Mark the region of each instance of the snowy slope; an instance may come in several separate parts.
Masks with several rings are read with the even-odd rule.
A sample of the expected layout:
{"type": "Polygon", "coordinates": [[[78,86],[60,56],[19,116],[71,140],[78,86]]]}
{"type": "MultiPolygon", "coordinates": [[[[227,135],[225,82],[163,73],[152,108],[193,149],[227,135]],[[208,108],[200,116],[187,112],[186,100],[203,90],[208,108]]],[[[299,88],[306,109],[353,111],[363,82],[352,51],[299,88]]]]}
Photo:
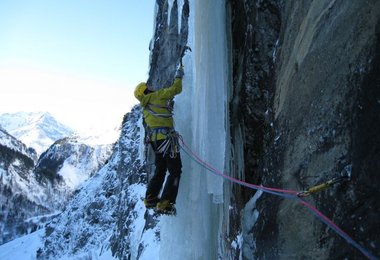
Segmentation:
{"type": "Polygon", "coordinates": [[[140,110],[137,106],[124,119],[121,136],[114,149],[114,153],[103,168],[91,178],[80,186],[73,199],[66,207],[64,211],[46,227],[46,235],[43,247],[40,251],[39,256],[48,259],[74,259],[81,256],[97,255],[99,257],[104,257],[110,254],[110,250],[116,254],[131,255],[134,259],[139,255],[146,255],[146,259],[152,259],[152,252],[157,253],[158,248],[157,241],[153,238],[157,232],[155,229],[150,232],[143,233],[145,226],[145,208],[142,200],[145,190],[146,174],[142,168],[139,156],[140,132],[141,130],[138,123],[140,119],[140,110]],[[127,231],[125,228],[128,222],[127,231]]]}
{"type": "Polygon", "coordinates": [[[46,112],[20,112],[16,113],[8,113],[0,115],[0,125],[10,133],[29,147],[36,149],[38,156],[43,152],[55,141],[74,134],[73,130],[55,120],[53,116],[46,112]]]}
{"type": "Polygon", "coordinates": [[[72,191],[96,172],[104,164],[111,154],[113,145],[102,145],[90,146],[82,142],[80,138],[74,137],[67,137],[57,141],[52,145],[40,156],[35,169],[36,174],[46,176],[53,180],[56,179],[62,180],[68,191],[72,191]]]}
{"type": "Polygon", "coordinates": [[[44,225],[52,216],[45,215],[60,210],[65,205],[75,189],[84,181],[94,174],[105,162],[109,158],[112,149],[112,145],[99,145],[92,147],[84,144],[77,141],[77,138],[70,138],[62,139],[50,147],[38,160],[34,150],[26,147],[27,146],[11,135],[7,133],[4,129],[0,129],[0,202],[1,206],[0,217],[0,244],[26,234],[44,225]]]}
{"type": "Polygon", "coordinates": [[[24,144],[2,130],[0,130],[0,203],[1,207],[0,216],[0,244],[15,238],[15,237],[29,233],[30,231],[39,227],[43,222],[37,223],[31,221],[27,221],[27,219],[35,216],[51,212],[51,204],[46,203],[47,198],[47,191],[46,187],[41,186],[33,172],[35,161],[35,154],[30,152],[24,144]]]}
{"type": "Polygon", "coordinates": [[[33,154],[27,149],[25,145],[15,138],[2,130],[0,130],[0,150],[1,154],[0,161],[0,187],[12,187],[12,191],[16,193],[23,193],[28,195],[29,199],[37,203],[40,203],[38,186],[32,173],[34,165],[33,154]]]}
{"type": "Polygon", "coordinates": [[[31,158],[32,159],[36,160],[36,154],[34,150],[32,149],[27,148],[25,144],[21,142],[13,136],[8,133],[5,129],[0,128],[0,145],[3,146],[8,147],[8,148],[25,155],[26,156],[31,158]]]}
{"type": "Polygon", "coordinates": [[[44,233],[45,229],[41,229],[37,231],[30,234],[14,240],[0,246],[0,259],[4,260],[25,259],[36,259],[36,255],[37,249],[41,246],[42,242],[42,237],[44,233]]]}
{"type": "MultiPolygon", "coordinates": [[[[0,260],[29,260],[36,259],[38,249],[43,247],[43,237],[45,233],[45,228],[44,228],[25,236],[16,239],[5,244],[0,246],[0,260]]],[[[110,250],[104,251],[100,249],[92,252],[83,253],[82,255],[78,255],[76,259],[81,259],[104,260],[111,260],[116,258],[112,257],[112,254],[110,250]]],[[[68,257],[63,257],[59,260],[71,260],[74,258],[68,257]]]]}

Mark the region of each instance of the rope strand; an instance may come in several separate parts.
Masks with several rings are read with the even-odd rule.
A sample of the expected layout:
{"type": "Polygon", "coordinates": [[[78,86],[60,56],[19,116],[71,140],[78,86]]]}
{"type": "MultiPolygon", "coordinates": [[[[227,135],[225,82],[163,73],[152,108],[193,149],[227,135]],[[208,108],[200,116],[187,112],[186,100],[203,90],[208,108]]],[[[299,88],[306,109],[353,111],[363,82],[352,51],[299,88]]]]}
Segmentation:
{"type": "Polygon", "coordinates": [[[316,208],[304,200],[297,196],[301,192],[297,191],[266,187],[248,183],[227,175],[216,169],[212,166],[200,158],[183,140],[182,136],[179,137],[180,146],[185,153],[196,162],[200,165],[214,174],[228,180],[232,182],[251,189],[260,190],[267,193],[289,199],[295,200],[300,204],[304,206],[317,218],[324,223],[350,244],[360,251],[364,255],[369,259],[374,260],[379,260],[379,258],[375,256],[371,253],[365,248],[355,241],[345,232],[340,228],[330,219],[322,213],[316,208]]]}

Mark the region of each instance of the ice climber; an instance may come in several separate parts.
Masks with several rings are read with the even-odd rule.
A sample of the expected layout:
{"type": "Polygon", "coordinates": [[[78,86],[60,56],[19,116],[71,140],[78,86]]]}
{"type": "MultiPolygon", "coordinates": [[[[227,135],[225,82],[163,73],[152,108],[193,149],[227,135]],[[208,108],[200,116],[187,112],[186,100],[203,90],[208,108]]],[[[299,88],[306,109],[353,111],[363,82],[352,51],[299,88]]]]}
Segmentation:
{"type": "Polygon", "coordinates": [[[182,79],[184,75],[184,71],[181,65],[176,73],[174,82],[171,86],[154,91],[150,90],[146,83],[140,83],[136,88],[134,94],[139,101],[143,109],[143,119],[146,133],[146,143],[150,144],[155,153],[155,172],[148,184],[144,201],[146,208],[154,208],[159,213],[165,213],[170,214],[175,213],[175,205],[178,192],[180,178],[182,171],[182,165],[178,143],[178,135],[174,129],[173,116],[173,97],[182,92],[182,79]],[[167,170],[169,174],[162,190],[167,170]],[[162,189],[161,197],[159,196],[162,189]]]}

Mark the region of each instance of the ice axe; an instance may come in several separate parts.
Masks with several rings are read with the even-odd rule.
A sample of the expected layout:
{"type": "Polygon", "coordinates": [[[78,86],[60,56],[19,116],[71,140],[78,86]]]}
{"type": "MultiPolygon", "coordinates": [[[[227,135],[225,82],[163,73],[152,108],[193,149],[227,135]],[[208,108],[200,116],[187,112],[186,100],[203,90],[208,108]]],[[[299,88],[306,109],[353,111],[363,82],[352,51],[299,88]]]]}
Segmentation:
{"type": "Polygon", "coordinates": [[[186,53],[186,51],[190,51],[191,52],[192,51],[190,47],[189,46],[185,46],[182,52],[180,61],[180,65],[182,68],[183,64],[182,60],[186,53]]]}

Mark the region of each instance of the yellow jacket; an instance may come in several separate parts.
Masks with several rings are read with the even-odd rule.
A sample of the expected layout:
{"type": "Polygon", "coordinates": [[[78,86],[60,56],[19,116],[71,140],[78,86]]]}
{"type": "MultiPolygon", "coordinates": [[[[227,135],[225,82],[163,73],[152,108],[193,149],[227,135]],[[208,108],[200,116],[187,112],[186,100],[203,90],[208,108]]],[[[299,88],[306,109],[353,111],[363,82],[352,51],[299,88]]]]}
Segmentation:
{"type": "MultiPolygon", "coordinates": [[[[147,88],[146,83],[140,83],[136,88],[134,93],[135,97],[139,100],[143,108],[143,114],[144,120],[148,127],[153,130],[159,128],[173,128],[174,126],[173,118],[170,111],[166,108],[169,102],[173,99],[175,95],[181,93],[182,89],[182,79],[176,78],[173,84],[169,87],[165,88],[146,94],[144,92],[147,88]]],[[[151,138],[157,140],[165,139],[166,135],[159,133],[151,138]]]]}

